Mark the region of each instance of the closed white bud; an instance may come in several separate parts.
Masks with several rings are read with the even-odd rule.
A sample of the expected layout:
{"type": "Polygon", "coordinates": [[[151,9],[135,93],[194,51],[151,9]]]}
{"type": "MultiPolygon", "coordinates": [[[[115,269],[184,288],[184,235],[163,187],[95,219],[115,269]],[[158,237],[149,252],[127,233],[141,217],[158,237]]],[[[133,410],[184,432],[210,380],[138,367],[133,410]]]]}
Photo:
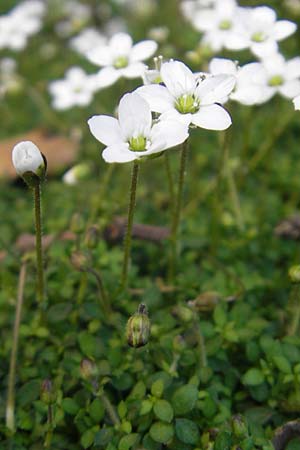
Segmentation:
{"type": "Polygon", "coordinates": [[[12,154],[12,161],[17,173],[22,177],[23,177],[28,184],[31,185],[30,179],[35,176],[40,179],[44,178],[46,171],[46,159],[42,154],[39,149],[33,142],[29,141],[22,141],[16,145],[13,149],[12,154]]]}

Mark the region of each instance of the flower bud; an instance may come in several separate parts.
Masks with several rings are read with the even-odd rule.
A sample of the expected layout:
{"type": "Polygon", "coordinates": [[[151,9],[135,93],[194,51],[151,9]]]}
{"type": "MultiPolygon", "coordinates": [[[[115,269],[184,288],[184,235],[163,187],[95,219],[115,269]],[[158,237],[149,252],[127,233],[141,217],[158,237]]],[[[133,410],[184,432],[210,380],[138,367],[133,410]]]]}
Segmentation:
{"type": "Polygon", "coordinates": [[[30,187],[34,187],[37,182],[41,181],[45,178],[47,166],[47,162],[44,156],[33,142],[29,141],[22,141],[16,145],[13,149],[12,154],[12,161],[17,173],[21,176],[30,187]]]}
{"type": "Polygon", "coordinates": [[[242,416],[238,414],[232,417],[232,430],[235,437],[239,438],[239,439],[248,437],[248,427],[246,421],[242,416]]]}
{"type": "Polygon", "coordinates": [[[71,256],[71,263],[76,270],[81,271],[86,271],[90,266],[90,260],[87,255],[80,251],[74,251],[71,256]]]}
{"type": "Polygon", "coordinates": [[[53,385],[51,380],[49,379],[44,379],[41,385],[40,397],[42,401],[43,402],[48,405],[52,404],[55,402],[56,398],[56,394],[53,388],[53,385]]]}
{"type": "Polygon", "coordinates": [[[89,164],[85,163],[81,163],[74,166],[66,172],[63,176],[63,182],[70,185],[74,185],[81,181],[85,179],[89,176],[91,171],[90,168],[89,164]]]}
{"type": "Polygon", "coordinates": [[[98,372],[96,364],[91,360],[86,358],[82,360],[80,364],[80,373],[82,378],[86,380],[88,380],[92,378],[97,376],[98,372]]]}
{"type": "Polygon", "coordinates": [[[150,332],[150,322],[145,304],[140,304],[136,313],[131,316],[128,321],[126,331],[127,341],[130,346],[136,348],[142,347],[148,343],[150,332]]]}
{"type": "Polygon", "coordinates": [[[291,267],[290,266],[288,273],[290,279],[292,283],[300,283],[300,265],[296,265],[291,267]]]}

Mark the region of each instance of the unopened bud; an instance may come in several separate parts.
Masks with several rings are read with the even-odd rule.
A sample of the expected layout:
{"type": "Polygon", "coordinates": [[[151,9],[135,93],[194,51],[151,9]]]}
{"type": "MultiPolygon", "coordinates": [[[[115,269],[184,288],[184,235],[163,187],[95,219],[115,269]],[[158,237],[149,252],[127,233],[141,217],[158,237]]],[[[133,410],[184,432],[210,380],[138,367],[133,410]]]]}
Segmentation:
{"type": "Polygon", "coordinates": [[[44,156],[33,142],[29,141],[22,141],[16,145],[13,149],[12,154],[12,161],[17,173],[22,177],[29,187],[34,187],[40,182],[44,180],[46,174],[47,164],[46,158],[44,156]]]}
{"type": "Polygon", "coordinates": [[[128,321],[126,331],[127,341],[130,346],[136,348],[142,347],[148,343],[150,332],[150,322],[145,304],[140,304],[136,313],[131,316],[128,321]]]}
{"type": "Polygon", "coordinates": [[[239,414],[232,417],[232,429],[233,433],[238,439],[245,438],[248,436],[248,428],[246,420],[239,414]]]}
{"type": "Polygon", "coordinates": [[[80,364],[80,373],[82,378],[86,380],[88,380],[97,376],[98,372],[96,364],[91,360],[86,358],[82,360],[80,364]]]}
{"type": "Polygon", "coordinates": [[[85,224],[82,215],[79,213],[77,212],[72,215],[70,225],[70,229],[73,233],[77,234],[81,234],[84,230],[85,228],[85,224]]]}
{"type": "Polygon", "coordinates": [[[71,263],[76,270],[81,271],[85,271],[89,268],[90,264],[90,260],[88,256],[82,252],[80,251],[74,251],[71,256],[71,263]]]}
{"type": "Polygon", "coordinates": [[[88,163],[81,163],[74,166],[66,172],[63,176],[63,182],[70,185],[74,185],[83,180],[87,179],[91,172],[91,169],[88,163]]]}
{"type": "Polygon", "coordinates": [[[40,397],[42,401],[43,402],[48,405],[49,405],[55,402],[56,398],[56,394],[53,388],[53,385],[51,380],[50,379],[46,379],[42,382],[41,386],[40,397]]]}
{"type": "Polygon", "coordinates": [[[92,225],[87,229],[85,237],[85,241],[86,245],[89,249],[93,249],[97,246],[99,238],[99,229],[96,225],[92,225]]]}
{"type": "Polygon", "coordinates": [[[288,272],[289,277],[292,283],[300,283],[300,265],[296,265],[291,267],[290,268],[288,272]]]}

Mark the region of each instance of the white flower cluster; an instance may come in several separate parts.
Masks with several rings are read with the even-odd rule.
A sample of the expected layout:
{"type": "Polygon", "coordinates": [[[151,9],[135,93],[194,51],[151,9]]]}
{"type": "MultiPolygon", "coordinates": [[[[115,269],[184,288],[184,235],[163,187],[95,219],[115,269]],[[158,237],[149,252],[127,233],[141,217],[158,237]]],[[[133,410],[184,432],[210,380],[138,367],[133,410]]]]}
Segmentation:
{"type": "MultiPolygon", "coordinates": [[[[230,74],[236,77],[236,86],[229,99],[234,100],[246,105],[260,104],[268,101],[277,93],[288,99],[293,99],[300,94],[300,57],[296,57],[287,61],[279,51],[278,43],[292,34],[296,31],[296,24],[287,20],[277,20],[276,12],[271,8],[266,6],[248,7],[240,7],[235,0],[187,0],[182,3],[182,10],[185,16],[197,30],[203,33],[201,44],[207,46],[214,52],[218,52],[224,48],[233,51],[249,49],[259,60],[259,62],[252,62],[241,67],[231,59],[213,58],[209,65],[209,72],[214,75],[219,74],[230,74]]],[[[299,104],[296,100],[295,107],[299,104]]]]}
{"type": "Polygon", "coordinates": [[[19,51],[25,48],[29,37],[39,31],[42,25],[42,18],[45,11],[45,2],[37,0],[28,0],[21,3],[14,8],[7,14],[0,16],[0,49],[11,49],[9,50],[19,51]]]}

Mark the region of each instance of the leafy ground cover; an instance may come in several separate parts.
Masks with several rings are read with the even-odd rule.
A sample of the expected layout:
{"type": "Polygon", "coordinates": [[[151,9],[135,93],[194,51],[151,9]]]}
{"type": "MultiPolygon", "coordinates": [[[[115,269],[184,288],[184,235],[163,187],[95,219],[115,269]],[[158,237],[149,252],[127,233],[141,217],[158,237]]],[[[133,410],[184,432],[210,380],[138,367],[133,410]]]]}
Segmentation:
{"type": "MultiPolygon", "coordinates": [[[[42,29],[16,57],[20,79],[17,88],[5,94],[0,103],[1,139],[19,137],[32,130],[43,130],[45,135],[76,136],[80,146],[73,163],[85,161],[89,166],[90,175],[75,185],[62,183],[65,165],[49,174],[43,186],[43,234],[53,238],[45,250],[47,303],[42,307],[36,304],[35,257],[32,241],[24,240],[24,233],[34,233],[32,194],[21,180],[1,179],[0,326],[1,339],[0,358],[0,444],[0,448],[38,450],[45,446],[55,449],[105,448],[109,450],[152,449],[298,449],[297,421],[290,425],[292,439],[285,446],[279,427],[298,418],[300,405],[299,271],[289,269],[300,261],[297,225],[289,223],[284,228],[292,239],[282,238],[282,228],[276,228],[281,221],[297,214],[299,207],[300,177],[299,147],[300,117],[290,101],[277,97],[266,104],[248,107],[235,103],[229,104],[233,125],[227,132],[216,132],[198,129],[191,134],[181,225],[180,254],[175,280],[168,281],[170,242],[164,235],[153,242],[147,238],[149,231],[142,228],[146,240],[133,238],[128,289],[119,291],[123,253],[122,238],[112,226],[116,217],[127,215],[131,165],[108,165],[101,159],[100,145],[90,134],[86,120],[94,114],[112,114],[122,95],[138,86],[136,80],[122,80],[108,89],[99,91],[90,105],[59,112],[53,109],[47,87],[49,81],[60,78],[71,65],[77,64],[89,71],[93,66],[68,47],[68,38],[56,34],[55,26],[62,18],[54,5],[47,15],[42,29]],[[16,374],[16,432],[5,427],[7,388],[16,300],[20,278],[25,281],[16,374]],[[147,345],[140,348],[129,347],[126,337],[126,323],[141,303],[147,306],[151,323],[151,333],[147,345]],[[105,311],[99,286],[99,273],[105,286],[109,311],[105,311]]],[[[166,57],[184,60],[196,71],[205,68],[210,57],[200,49],[192,55],[187,52],[197,47],[199,36],[179,13],[178,1],[168,1],[132,11],[126,3],[103,2],[102,14],[93,14],[89,21],[101,29],[110,15],[123,17],[132,36],[138,41],[154,26],[168,26],[169,34],[159,51],[166,57]]],[[[164,157],[141,162],[135,223],[164,227],[170,227],[172,208],[164,157]]],[[[285,2],[264,2],[277,10],[278,16],[297,21],[300,15],[285,2]]],[[[299,31],[281,45],[287,58],[299,54],[299,31]]],[[[174,180],[179,170],[179,150],[173,148],[168,154],[174,180]]],[[[4,0],[0,6],[1,14],[8,12],[12,2],[4,0]]],[[[247,51],[237,54],[241,64],[250,61],[247,51]]],[[[61,148],[53,148],[53,153],[59,161],[61,148]]],[[[0,165],[2,154],[7,149],[0,144],[0,165]]],[[[258,5],[262,2],[243,2],[244,5],[258,5]]],[[[96,8],[97,2],[81,2],[96,8]]],[[[224,51],[220,55],[236,58],[224,51]]],[[[2,56],[12,55],[7,49],[2,56]]]]}

